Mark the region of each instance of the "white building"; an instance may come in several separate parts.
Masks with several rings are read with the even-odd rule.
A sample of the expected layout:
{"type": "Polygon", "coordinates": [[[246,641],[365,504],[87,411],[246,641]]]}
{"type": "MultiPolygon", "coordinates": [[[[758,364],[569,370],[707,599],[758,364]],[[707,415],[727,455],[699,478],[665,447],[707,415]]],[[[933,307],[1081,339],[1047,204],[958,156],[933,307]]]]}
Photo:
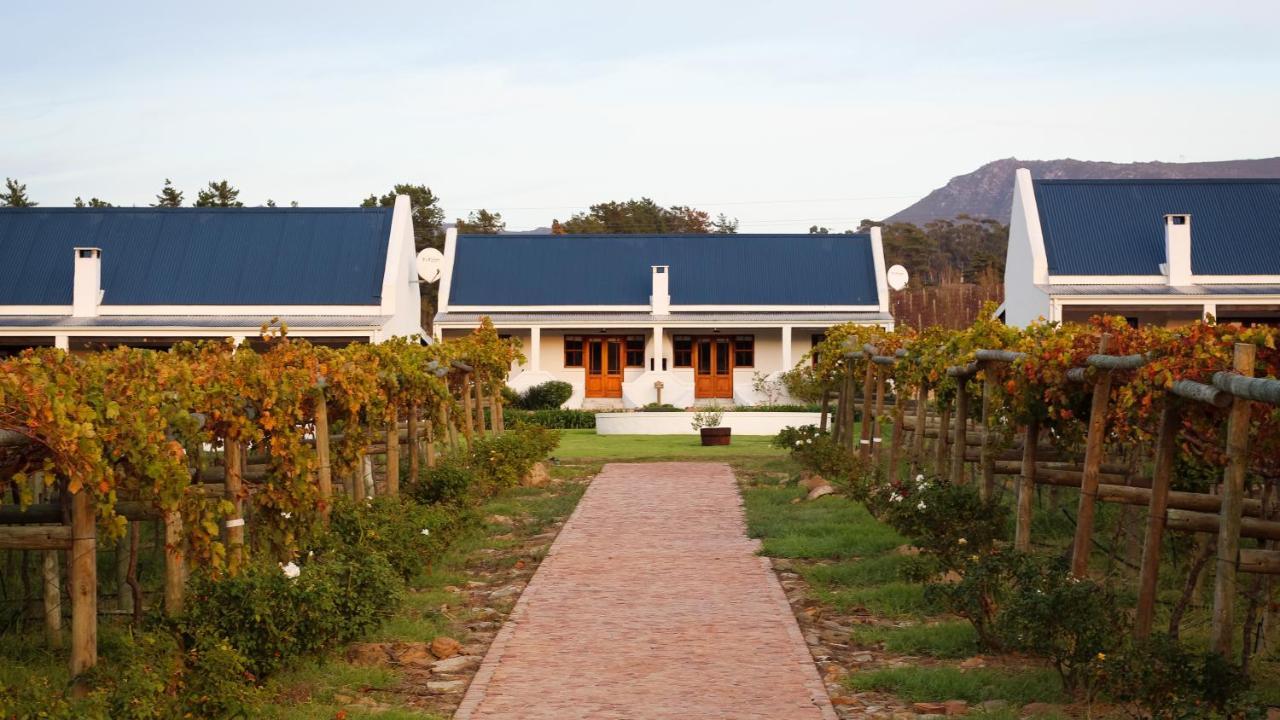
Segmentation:
{"type": "Polygon", "coordinates": [[[288,326],[290,335],[320,343],[340,344],[422,334],[410,204],[407,197],[399,197],[393,208],[0,208],[0,353],[38,345],[74,349],[116,345],[166,347],[181,339],[254,337],[274,317],[288,326]]]}
{"type": "Polygon", "coordinates": [[[892,327],[879,228],[865,234],[754,235],[461,235],[448,231],[440,293],[440,308],[434,326],[437,336],[448,337],[470,331],[487,315],[501,333],[520,340],[527,362],[514,370],[510,383],[517,390],[550,380],[565,380],[575,387],[569,407],[637,407],[657,401],[660,383],[662,402],[681,407],[714,402],[748,405],[760,401],[753,389],[755,375],[774,376],[794,366],[834,324],[853,322],[892,327]]]}
{"type": "Polygon", "coordinates": [[[1019,169],[1016,174],[1005,278],[1005,319],[1011,325],[1024,326],[1038,318],[1082,322],[1097,314],[1123,315],[1134,324],[1174,325],[1212,316],[1221,321],[1280,322],[1280,180],[1032,180],[1029,170],[1019,169]]]}

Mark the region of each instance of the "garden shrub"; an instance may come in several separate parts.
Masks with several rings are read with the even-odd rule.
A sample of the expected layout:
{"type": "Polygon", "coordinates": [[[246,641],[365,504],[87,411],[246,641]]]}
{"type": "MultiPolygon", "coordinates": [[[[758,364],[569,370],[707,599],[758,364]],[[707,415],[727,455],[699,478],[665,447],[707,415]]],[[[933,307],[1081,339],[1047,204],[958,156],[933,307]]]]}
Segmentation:
{"type": "Polygon", "coordinates": [[[568,382],[552,380],[532,386],[520,394],[517,403],[518,407],[525,410],[536,410],[557,409],[571,398],[573,391],[573,386],[568,382]]]}
{"type": "Polygon", "coordinates": [[[460,506],[467,504],[472,494],[479,492],[477,474],[464,453],[452,453],[441,458],[436,467],[426,469],[421,479],[406,484],[405,492],[413,499],[422,505],[442,504],[460,506]]]}
{"type": "Polygon", "coordinates": [[[640,408],[639,411],[644,412],[682,412],[681,408],[677,408],[677,407],[668,403],[660,403],[662,404],[656,403],[649,403],[640,408]]]}
{"type": "Polygon", "coordinates": [[[1096,663],[1104,693],[1115,701],[1127,704],[1132,717],[1156,720],[1251,720],[1267,717],[1260,704],[1250,702],[1246,694],[1249,687],[1248,677],[1240,668],[1216,653],[1194,650],[1166,635],[1158,635],[1146,641],[1131,643],[1119,652],[1101,657],[1096,663]]]}
{"type": "Polygon", "coordinates": [[[1064,689],[1071,693],[1091,695],[1096,688],[1094,662],[1117,648],[1128,630],[1127,618],[1120,608],[1115,590],[1109,585],[1069,575],[1067,562],[1061,558],[1038,558],[1024,555],[1013,567],[1013,588],[998,615],[998,632],[1005,647],[1046,657],[1061,677],[1064,689]]]}
{"type": "Polygon", "coordinates": [[[737,406],[731,409],[734,412],[821,412],[821,404],[759,404],[748,406],[737,406]]]}
{"type": "Polygon", "coordinates": [[[855,499],[864,500],[875,475],[868,473],[867,464],[853,451],[840,446],[831,435],[811,424],[799,427],[786,427],[771,441],[774,446],[790,450],[792,459],[809,471],[821,476],[855,499]]]}
{"type": "Polygon", "coordinates": [[[504,409],[504,421],[507,426],[513,426],[519,423],[528,424],[553,429],[594,429],[596,425],[595,413],[590,411],[574,409],[557,409],[534,410],[504,409]]]}
{"type": "Polygon", "coordinates": [[[254,562],[236,577],[215,577],[207,571],[193,575],[189,584],[189,600],[184,613],[176,622],[179,631],[192,642],[198,638],[222,638],[247,659],[247,669],[259,678],[268,675],[295,657],[318,652],[356,638],[378,626],[403,601],[404,585],[387,559],[380,554],[342,548],[302,559],[293,578],[279,565],[267,562],[254,562]]]}
{"type": "Polygon", "coordinates": [[[1005,539],[1009,510],[1006,505],[995,499],[983,500],[974,485],[957,485],[942,479],[929,479],[919,474],[914,480],[893,481],[880,486],[868,498],[869,509],[901,534],[907,537],[928,557],[935,561],[939,572],[960,571],[970,566],[972,555],[986,555],[998,541],[1005,539]]]}
{"type": "Polygon", "coordinates": [[[121,644],[108,672],[102,665],[93,671],[90,682],[96,687],[93,693],[107,717],[117,720],[163,720],[182,717],[215,718],[246,717],[253,702],[253,692],[245,658],[222,638],[198,638],[190,649],[182,650],[172,636],[143,633],[121,644]]]}
{"type": "Polygon", "coordinates": [[[359,503],[340,498],[331,513],[330,530],[326,542],[335,547],[340,546],[363,553],[380,554],[402,578],[407,581],[417,576],[442,555],[458,532],[470,520],[470,513],[464,508],[434,504],[422,504],[412,497],[387,497],[383,496],[359,503]]]}
{"type": "Polygon", "coordinates": [[[482,493],[488,494],[517,485],[530,471],[534,464],[544,459],[558,445],[560,436],[555,430],[529,425],[517,426],[497,435],[478,437],[474,440],[468,460],[477,475],[482,493]]]}
{"type": "MultiPolygon", "coordinates": [[[[965,558],[964,564],[939,581],[925,582],[925,599],[970,622],[974,629],[980,646],[988,650],[1002,650],[1002,641],[998,629],[999,613],[1008,597],[1013,592],[1014,570],[1027,559],[1025,555],[1012,550],[1004,549],[982,554],[973,554],[965,558]]],[[[936,563],[918,563],[906,572],[914,579],[936,578],[936,563]]]]}

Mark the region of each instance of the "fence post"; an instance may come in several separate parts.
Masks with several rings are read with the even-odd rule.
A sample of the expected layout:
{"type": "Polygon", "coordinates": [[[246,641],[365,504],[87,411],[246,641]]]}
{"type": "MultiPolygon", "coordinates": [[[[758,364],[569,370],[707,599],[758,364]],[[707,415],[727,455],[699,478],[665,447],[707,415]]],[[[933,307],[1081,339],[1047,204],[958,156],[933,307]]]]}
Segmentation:
{"type": "Polygon", "coordinates": [[[1015,538],[1015,549],[1025,552],[1030,550],[1031,525],[1033,513],[1033,502],[1036,480],[1036,468],[1039,432],[1039,418],[1032,418],[1027,425],[1024,436],[1024,445],[1020,480],[1017,497],[1017,508],[1015,538]]]}
{"type": "Polygon", "coordinates": [[[178,615],[182,611],[184,589],[185,555],[182,543],[183,521],[180,513],[175,509],[166,512],[164,518],[164,543],[165,559],[164,604],[166,614],[171,617],[178,615]]]}
{"type": "Polygon", "coordinates": [[[97,584],[96,525],[93,501],[87,489],[83,487],[71,497],[71,543],[69,569],[69,587],[72,604],[70,670],[72,677],[77,676],[96,665],[97,659],[97,584]]]}
{"type": "MultiPolygon", "coordinates": [[[[1087,575],[1096,507],[1096,500],[1106,423],[1106,416],[1111,385],[1111,370],[1097,367],[1098,376],[1093,387],[1090,415],[1077,517],[1077,526],[1073,544],[1071,574],[1079,579],[1087,575]]],[[[1098,354],[1106,354],[1110,340],[1110,334],[1104,333],[1100,336],[1098,354]]]]}
{"type": "Polygon", "coordinates": [[[925,430],[927,422],[928,388],[926,384],[922,381],[918,390],[918,399],[917,399],[915,428],[912,439],[912,458],[909,472],[913,477],[920,472],[924,465],[925,430]]]}
{"type": "Polygon", "coordinates": [[[242,445],[236,440],[227,437],[224,441],[225,496],[232,504],[234,508],[231,515],[225,522],[227,538],[228,564],[234,574],[242,565],[244,558],[244,526],[245,522],[243,513],[241,457],[242,445]]]}
{"type": "Polygon", "coordinates": [[[332,504],[332,470],[331,465],[329,428],[327,414],[327,400],[323,390],[318,390],[315,400],[315,437],[316,443],[318,488],[322,503],[321,513],[326,520],[329,518],[332,504]]]}
{"type": "Polygon", "coordinates": [[[476,431],[483,436],[485,432],[485,420],[482,377],[477,373],[473,375],[473,384],[475,412],[476,431]]]}
{"type": "Polygon", "coordinates": [[[967,425],[969,413],[969,403],[968,378],[961,376],[956,377],[958,385],[958,390],[956,398],[956,408],[954,422],[956,426],[949,476],[952,484],[957,485],[964,483],[965,455],[967,448],[967,425]]]}
{"type": "Polygon", "coordinates": [[[939,397],[940,410],[939,419],[939,427],[935,443],[935,472],[940,477],[947,477],[948,442],[950,438],[950,404],[939,397]]]}
{"type": "Polygon", "coordinates": [[[420,460],[421,444],[419,436],[419,427],[418,420],[419,410],[416,401],[409,403],[407,425],[407,446],[409,453],[409,468],[410,482],[418,482],[420,474],[420,460]]]}
{"type": "Polygon", "coordinates": [[[981,415],[982,433],[982,442],[980,452],[980,467],[981,479],[980,496],[984,501],[993,498],[995,481],[991,418],[994,402],[994,398],[997,380],[996,364],[992,361],[985,361],[982,366],[983,378],[981,415]]]}
{"type": "Polygon", "coordinates": [[[880,462],[883,458],[883,440],[884,428],[883,424],[885,391],[885,370],[877,363],[874,369],[876,392],[875,391],[874,426],[872,432],[872,441],[871,450],[874,462],[880,462]]]}
{"type": "Polygon", "coordinates": [[[1176,437],[1180,419],[1175,400],[1171,397],[1166,397],[1159,426],[1148,516],[1141,564],[1139,590],[1134,630],[1135,638],[1142,639],[1149,637],[1153,620],[1163,533],[1165,525],[1168,496],[1170,490],[1172,467],[1176,452],[1176,437]]]}
{"type": "Polygon", "coordinates": [[[462,377],[462,385],[460,394],[463,411],[463,430],[468,448],[472,447],[472,442],[474,430],[474,423],[472,409],[470,388],[471,384],[471,375],[465,372],[462,377]]]}
{"type": "Polygon", "coordinates": [[[890,442],[890,448],[888,460],[888,475],[890,480],[897,479],[900,474],[899,466],[904,432],[905,398],[900,388],[895,388],[895,403],[893,416],[892,435],[890,442]]]}
{"type": "Polygon", "coordinates": [[[61,649],[63,645],[62,638],[62,618],[60,588],[60,567],[58,550],[44,550],[43,555],[42,577],[43,581],[43,609],[48,646],[52,649],[61,649]]]}
{"type": "Polygon", "coordinates": [[[388,495],[392,497],[399,496],[399,470],[400,460],[398,407],[393,399],[389,408],[389,416],[386,433],[386,490],[388,495]]]}
{"type": "MultiPolygon", "coordinates": [[[[1228,464],[1224,474],[1219,524],[1213,611],[1210,643],[1212,651],[1227,657],[1231,655],[1240,533],[1244,493],[1244,482],[1248,464],[1248,446],[1250,426],[1251,400],[1235,396],[1228,416],[1227,445],[1228,464]]],[[[1253,378],[1256,346],[1248,343],[1236,343],[1234,347],[1233,370],[1243,376],[1253,378]]]]}
{"type": "Polygon", "coordinates": [[[863,402],[861,424],[860,456],[864,460],[869,460],[871,454],[872,440],[874,433],[873,408],[873,386],[874,364],[871,360],[871,353],[865,353],[866,363],[863,385],[863,402]]]}

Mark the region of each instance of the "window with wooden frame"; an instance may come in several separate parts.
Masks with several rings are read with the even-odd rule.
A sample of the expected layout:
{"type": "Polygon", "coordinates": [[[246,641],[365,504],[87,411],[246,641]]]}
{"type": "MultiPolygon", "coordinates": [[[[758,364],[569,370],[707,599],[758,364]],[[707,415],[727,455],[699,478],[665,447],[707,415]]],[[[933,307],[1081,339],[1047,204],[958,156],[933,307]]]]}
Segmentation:
{"type": "Polygon", "coordinates": [[[819,361],[819,353],[817,350],[818,346],[826,339],[826,333],[816,333],[811,335],[812,359],[812,364],[816,367],[819,361]]]}
{"type": "Polygon", "coordinates": [[[673,337],[673,367],[689,368],[693,366],[693,337],[677,335],[673,337]]]}
{"type": "Polygon", "coordinates": [[[734,367],[754,367],[754,335],[738,335],[733,338],[734,367]]]}
{"type": "Polygon", "coordinates": [[[584,340],[582,336],[564,336],[564,367],[582,367],[584,357],[583,346],[584,340]]]}
{"type": "Polygon", "coordinates": [[[625,366],[630,368],[639,367],[644,367],[645,353],[645,337],[641,335],[635,336],[627,336],[625,339],[625,366]]]}

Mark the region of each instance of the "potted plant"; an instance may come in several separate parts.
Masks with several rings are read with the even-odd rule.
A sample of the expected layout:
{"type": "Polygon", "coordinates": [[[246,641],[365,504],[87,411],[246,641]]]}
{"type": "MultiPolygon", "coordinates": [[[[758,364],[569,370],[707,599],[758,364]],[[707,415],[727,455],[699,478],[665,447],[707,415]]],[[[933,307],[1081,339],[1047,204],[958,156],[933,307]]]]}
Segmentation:
{"type": "Polygon", "coordinates": [[[702,446],[723,445],[729,445],[731,438],[731,428],[719,426],[723,419],[723,411],[717,408],[711,408],[696,412],[691,424],[694,429],[700,432],[702,446]]]}

